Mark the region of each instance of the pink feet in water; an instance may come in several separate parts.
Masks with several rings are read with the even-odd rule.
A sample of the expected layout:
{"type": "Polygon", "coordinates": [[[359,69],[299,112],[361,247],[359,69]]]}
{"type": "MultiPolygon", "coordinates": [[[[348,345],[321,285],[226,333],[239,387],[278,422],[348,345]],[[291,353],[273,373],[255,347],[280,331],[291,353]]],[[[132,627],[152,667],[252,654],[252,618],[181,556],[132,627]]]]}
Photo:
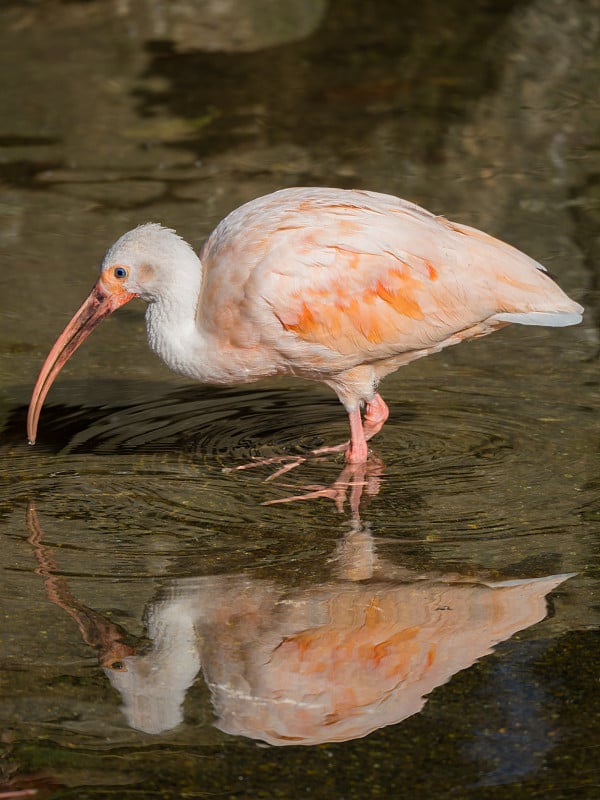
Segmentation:
{"type": "Polygon", "coordinates": [[[353,515],[358,515],[361,498],[364,492],[369,496],[377,496],[381,487],[384,464],[378,459],[372,457],[368,462],[357,464],[347,463],[338,477],[330,486],[318,485],[308,485],[300,487],[305,493],[269,501],[265,501],[262,505],[272,505],[305,500],[317,499],[323,497],[333,500],[338,511],[342,513],[346,501],[348,501],[350,509],[353,515]]]}
{"type": "Polygon", "coordinates": [[[286,462],[283,466],[272,475],[268,480],[276,478],[312,457],[345,452],[345,459],[348,464],[361,464],[367,462],[369,453],[367,441],[379,432],[389,415],[389,408],[381,396],[377,392],[372,401],[367,404],[363,422],[360,409],[348,412],[350,427],[350,440],[335,446],[328,446],[311,450],[307,456],[278,456],[266,458],[258,458],[252,462],[234,467],[228,467],[223,470],[229,472],[286,462]]]}
{"type": "Polygon", "coordinates": [[[345,451],[346,462],[350,464],[361,464],[367,461],[369,452],[367,442],[380,431],[389,415],[389,408],[380,394],[376,393],[372,400],[367,404],[363,421],[361,414],[360,407],[348,413],[350,428],[350,440],[338,446],[320,448],[312,452],[315,456],[335,452],[345,451]]]}
{"type": "Polygon", "coordinates": [[[373,436],[379,432],[389,415],[389,408],[381,396],[377,392],[372,400],[367,405],[363,422],[359,408],[349,413],[350,429],[350,440],[346,445],[346,461],[350,464],[357,464],[366,463],[368,456],[368,447],[367,443],[373,436]]]}
{"type": "Polygon", "coordinates": [[[332,499],[341,513],[347,498],[352,512],[357,514],[361,496],[365,489],[370,496],[378,494],[381,483],[383,464],[379,459],[369,456],[368,441],[379,432],[389,415],[388,406],[377,392],[371,402],[367,404],[363,421],[360,408],[348,412],[350,427],[350,440],[338,445],[314,449],[306,456],[280,456],[265,458],[258,458],[252,462],[235,467],[227,468],[223,471],[230,472],[264,466],[280,464],[279,468],[265,480],[274,481],[310,459],[336,453],[345,452],[346,465],[332,486],[310,485],[303,486],[304,494],[265,502],[266,505],[323,497],[332,499]]]}

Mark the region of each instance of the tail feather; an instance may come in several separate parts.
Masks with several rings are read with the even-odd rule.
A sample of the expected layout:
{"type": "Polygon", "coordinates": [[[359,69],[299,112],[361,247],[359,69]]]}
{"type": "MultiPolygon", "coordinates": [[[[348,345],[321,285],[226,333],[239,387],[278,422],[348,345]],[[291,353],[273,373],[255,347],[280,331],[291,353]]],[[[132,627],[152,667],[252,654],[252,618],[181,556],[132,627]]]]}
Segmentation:
{"type": "Polygon", "coordinates": [[[448,228],[465,238],[461,240],[470,250],[472,263],[488,265],[483,275],[489,280],[490,273],[494,277],[493,288],[497,312],[489,319],[505,323],[560,327],[581,323],[583,310],[582,306],[570,299],[558,285],[545,267],[514,247],[483,232],[465,225],[444,221],[448,228]]]}
{"type": "Polygon", "coordinates": [[[522,312],[506,312],[495,314],[492,319],[505,322],[527,325],[562,327],[573,325],[580,323],[582,319],[583,308],[577,304],[573,304],[573,311],[548,311],[540,312],[536,311],[522,312]]]}

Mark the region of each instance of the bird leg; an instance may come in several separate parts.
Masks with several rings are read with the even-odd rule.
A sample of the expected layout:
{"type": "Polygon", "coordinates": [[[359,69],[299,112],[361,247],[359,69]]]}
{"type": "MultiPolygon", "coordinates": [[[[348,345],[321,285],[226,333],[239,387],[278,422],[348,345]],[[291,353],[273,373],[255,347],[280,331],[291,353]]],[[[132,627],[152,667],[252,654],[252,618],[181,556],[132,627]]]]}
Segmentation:
{"type": "Polygon", "coordinates": [[[231,468],[224,468],[225,472],[237,471],[265,465],[287,462],[266,480],[273,480],[303,463],[310,457],[327,455],[332,453],[345,452],[345,459],[347,464],[364,464],[367,460],[369,451],[367,441],[379,432],[389,416],[389,408],[379,393],[376,393],[371,401],[367,403],[363,423],[360,408],[348,412],[350,431],[350,439],[338,445],[321,447],[310,451],[309,456],[279,456],[264,459],[260,458],[250,463],[231,468]]]}
{"type": "Polygon", "coordinates": [[[362,464],[366,462],[368,457],[368,449],[367,440],[361,417],[361,412],[360,407],[348,413],[350,428],[350,440],[346,450],[345,457],[347,464],[362,464]]]}
{"type": "Polygon", "coordinates": [[[389,408],[379,393],[376,393],[372,400],[367,405],[363,423],[364,427],[364,432],[366,440],[370,439],[379,432],[389,416],[389,408]]]}
{"type": "Polygon", "coordinates": [[[359,464],[367,461],[368,453],[367,441],[379,432],[389,416],[389,408],[379,393],[376,393],[372,400],[367,404],[363,423],[361,417],[360,408],[348,412],[350,428],[350,440],[339,445],[320,448],[312,451],[311,455],[322,455],[330,453],[345,451],[346,462],[350,464],[359,464]]]}
{"type": "Polygon", "coordinates": [[[351,464],[357,464],[366,463],[368,456],[368,450],[367,441],[380,431],[389,416],[389,408],[379,393],[376,393],[371,401],[367,403],[364,420],[361,420],[360,409],[349,413],[350,431],[350,439],[346,451],[346,463],[351,464]]]}

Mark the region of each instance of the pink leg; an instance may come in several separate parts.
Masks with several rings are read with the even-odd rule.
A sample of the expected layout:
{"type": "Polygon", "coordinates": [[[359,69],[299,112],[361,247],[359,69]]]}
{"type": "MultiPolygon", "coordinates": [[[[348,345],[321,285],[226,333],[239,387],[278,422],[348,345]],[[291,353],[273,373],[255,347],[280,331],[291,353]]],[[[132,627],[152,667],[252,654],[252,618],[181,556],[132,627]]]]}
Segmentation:
{"type": "MultiPolygon", "coordinates": [[[[368,461],[368,450],[367,441],[379,432],[389,416],[389,408],[379,393],[376,393],[371,402],[367,403],[363,425],[360,408],[348,413],[350,428],[350,440],[338,445],[321,447],[311,451],[310,456],[318,456],[345,451],[345,459],[347,464],[362,464],[368,461]]],[[[285,460],[289,462],[270,477],[274,479],[289,471],[305,461],[307,457],[303,456],[291,457],[284,456],[265,459],[260,459],[251,463],[232,468],[226,468],[225,471],[235,471],[268,464],[280,463],[285,460]]]]}
{"type": "Polygon", "coordinates": [[[368,448],[362,421],[360,407],[348,413],[350,428],[350,440],[348,448],[346,450],[346,462],[350,464],[360,464],[366,462],[368,457],[368,448]]]}
{"type": "Polygon", "coordinates": [[[350,426],[350,440],[338,446],[320,448],[312,453],[318,455],[335,452],[346,451],[346,462],[350,464],[360,464],[366,462],[368,457],[367,441],[380,431],[389,415],[389,408],[378,392],[371,402],[367,404],[364,420],[364,426],[361,417],[360,409],[348,413],[350,426]]]}
{"type": "Polygon", "coordinates": [[[389,416],[389,408],[379,393],[377,393],[371,402],[367,404],[364,420],[364,431],[366,440],[370,439],[379,432],[389,416]]]}

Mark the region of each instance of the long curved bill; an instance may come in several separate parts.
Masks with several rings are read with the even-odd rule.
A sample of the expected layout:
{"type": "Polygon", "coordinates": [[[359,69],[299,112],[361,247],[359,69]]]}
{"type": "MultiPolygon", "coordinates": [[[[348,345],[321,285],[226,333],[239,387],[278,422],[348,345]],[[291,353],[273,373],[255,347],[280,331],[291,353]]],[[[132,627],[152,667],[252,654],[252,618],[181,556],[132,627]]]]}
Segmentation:
{"type": "Polygon", "coordinates": [[[33,390],[28,412],[27,429],[29,444],[35,444],[39,417],[44,401],[53,382],[65,363],[100,322],[118,308],[137,296],[124,290],[113,292],[106,289],[99,280],[59,337],[53,346],[42,367],[33,390]]]}

